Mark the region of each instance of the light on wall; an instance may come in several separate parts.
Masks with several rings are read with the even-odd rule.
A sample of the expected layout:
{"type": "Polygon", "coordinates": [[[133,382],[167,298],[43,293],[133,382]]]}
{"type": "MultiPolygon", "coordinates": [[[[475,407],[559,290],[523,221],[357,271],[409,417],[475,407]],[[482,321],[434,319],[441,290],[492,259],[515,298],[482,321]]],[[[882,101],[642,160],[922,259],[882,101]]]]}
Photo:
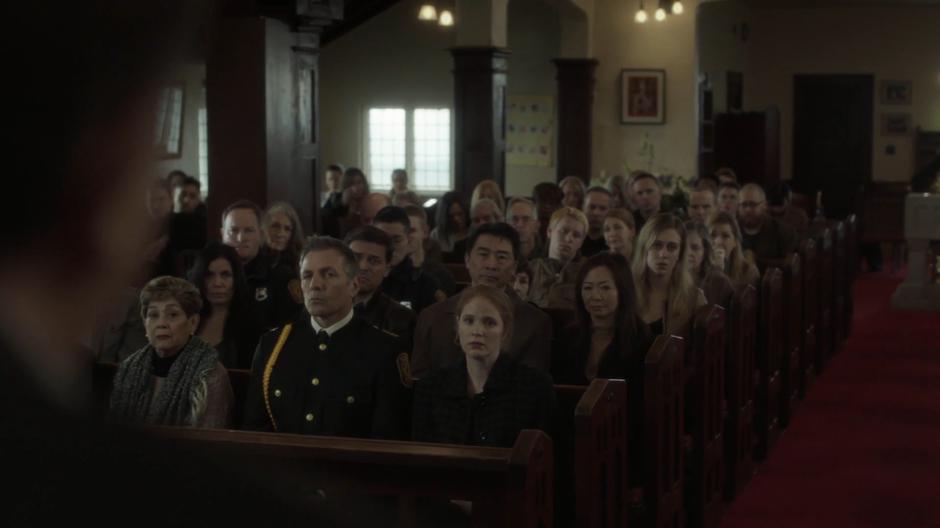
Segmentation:
{"type": "Polygon", "coordinates": [[[439,24],[442,26],[449,27],[454,25],[454,19],[451,11],[447,10],[442,10],[440,14],[439,20],[439,24]]]}
{"type": "Polygon", "coordinates": [[[671,10],[674,15],[680,15],[684,12],[684,8],[682,2],[679,0],[675,0],[672,4],[671,10]]]}
{"type": "Polygon", "coordinates": [[[438,19],[437,11],[434,5],[430,4],[423,4],[419,10],[418,19],[424,21],[434,21],[438,19]]]}
{"type": "Polygon", "coordinates": [[[665,20],[666,18],[666,12],[663,7],[659,7],[656,11],[654,17],[656,21],[661,22],[665,20]]]}
{"type": "Polygon", "coordinates": [[[646,12],[644,7],[643,0],[640,1],[640,6],[638,10],[635,15],[635,22],[640,24],[644,23],[648,20],[648,16],[646,12]]]}

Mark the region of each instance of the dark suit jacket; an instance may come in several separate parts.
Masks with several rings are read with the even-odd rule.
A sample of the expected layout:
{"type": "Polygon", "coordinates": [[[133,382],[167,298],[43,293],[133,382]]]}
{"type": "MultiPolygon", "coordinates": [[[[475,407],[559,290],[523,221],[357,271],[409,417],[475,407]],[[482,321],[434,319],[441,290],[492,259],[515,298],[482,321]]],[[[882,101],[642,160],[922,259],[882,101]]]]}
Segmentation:
{"type": "Polygon", "coordinates": [[[395,336],[399,345],[398,352],[405,352],[410,355],[413,344],[413,336],[417,318],[413,311],[403,306],[379,290],[375,292],[366,304],[357,304],[355,308],[355,315],[362,318],[370,324],[395,336]]]}
{"type": "Polygon", "coordinates": [[[798,238],[795,229],[769,216],[765,220],[758,233],[751,235],[747,234],[742,227],[742,245],[744,249],[753,251],[758,260],[784,259],[797,248],[798,238]]]}
{"type": "MultiPolygon", "coordinates": [[[[456,307],[460,295],[455,295],[426,309],[419,317],[414,339],[414,347],[411,359],[411,366],[414,376],[420,378],[439,368],[447,367],[459,362],[465,355],[456,342],[456,307]]],[[[552,324],[549,316],[537,308],[519,298],[512,290],[506,290],[514,307],[514,323],[510,345],[505,353],[522,363],[541,370],[546,373],[550,371],[552,324]]]]}

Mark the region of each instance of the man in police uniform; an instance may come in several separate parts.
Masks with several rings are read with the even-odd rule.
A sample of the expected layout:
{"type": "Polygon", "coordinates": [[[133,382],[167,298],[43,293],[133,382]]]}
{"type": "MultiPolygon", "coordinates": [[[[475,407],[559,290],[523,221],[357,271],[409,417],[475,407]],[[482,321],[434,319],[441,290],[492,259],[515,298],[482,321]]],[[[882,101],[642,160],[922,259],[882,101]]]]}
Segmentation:
{"type": "MultiPolygon", "coordinates": [[[[467,252],[464,259],[473,285],[486,285],[504,290],[512,302],[514,319],[513,331],[506,353],[522,363],[550,373],[552,326],[550,317],[542,311],[519,298],[512,288],[518,261],[520,243],[518,233],[508,224],[501,222],[476,226],[467,239],[467,252]]],[[[414,345],[411,359],[414,376],[420,378],[435,370],[460,361],[465,355],[456,342],[456,308],[460,295],[458,294],[430,307],[420,314],[414,338],[414,345]]]]}
{"type": "Polygon", "coordinates": [[[274,264],[271,257],[263,243],[261,231],[261,219],[262,213],[259,207],[249,200],[239,200],[227,207],[222,216],[222,241],[236,250],[243,263],[253,309],[266,328],[272,328],[286,323],[299,313],[302,300],[299,281],[295,273],[287,263],[274,264]]]}
{"type": "Polygon", "coordinates": [[[410,353],[416,319],[414,312],[398,303],[383,292],[381,287],[383,279],[388,275],[393,251],[390,238],[384,231],[373,226],[363,226],[352,231],[346,236],[345,241],[356,257],[359,269],[358,278],[359,291],[355,299],[355,315],[361,317],[372,325],[397,336],[402,350],[410,353]]]}
{"type": "Polygon", "coordinates": [[[410,410],[409,391],[411,383],[407,354],[398,352],[394,338],[353,314],[353,302],[359,288],[356,278],[358,267],[353,252],[340,241],[329,237],[313,237],[304,249],[301,264],[301,285],[307,312],[283,327],[262,336],[255,354],[246,405],[244,425],[246,429],[318,435],[385,438],[403,438],[407,435],[410,410]]]}

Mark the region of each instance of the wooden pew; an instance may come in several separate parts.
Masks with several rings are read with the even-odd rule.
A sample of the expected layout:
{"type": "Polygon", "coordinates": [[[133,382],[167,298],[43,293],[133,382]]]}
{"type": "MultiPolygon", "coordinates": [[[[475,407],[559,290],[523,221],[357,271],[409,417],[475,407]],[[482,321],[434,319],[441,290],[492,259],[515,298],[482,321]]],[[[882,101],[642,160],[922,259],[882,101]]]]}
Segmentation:
{"type": "Polygon", "coordinates": [[[725,429],[725,497],[730,499],[737,495],[750,479],[753,473],[754,426],[755,354],[757,331],[757,292],[753,286],[749,285],[736,291],[731,303],[729,321],[729,335],[725,365],[725,394],[727,409],[727,421],[725,429]]]}
{"type": "Polygon", "coordinates": [[[819,293],[817,289],[818,266],[816,251],[816,242],[812,238],[801,241],[799,248],[799,252],[802,264],[802,300],[803,304],[801,330],[800,371],[800,397],[804,399],[816,376],[816,352],[817,342],[816,333],[817,313],[819,293]]]}
{"type": "Polygon", "coordinates": [[[814,235],[816,240],[817,288],[818,295],[816,299],[816,333],[815,364],[817,375],[823,371],[829,359],[832,348],[833,333],[832,316],[833,294],[833,255],[832,230],[826,226],[818,226],[814,235]]]}
{"type": "Polygon", "coordinates": [[[833,246],[832,297],[833,301],[831,305],[831,337],[829,355],[834,356],[840,349],[842,344],[847,337],[845,330],[846,302],[848,274],[846,259],[847,255],[845,222],[837,221],[832,224],[831,229],[833,237],[833,246]]]}
{"type": "Polygon", "coordinates": [[[725,310],[717,305],[708,305],[697,310],[693,324],[690,350],[692,358],[686,363],[692,370],[685,400],[686,431],[691,437],[691,447],[687,461],[689,480],[686,487],[687,494],[685,498],[688,526],[711,528],[718,526],[723,511],[724,429],[724,409],[725,389],[724,385],[726,340],[725,310]]]}
{"type": "Polygon", "coordinates": [[[851,335],[852,325],[854,314],[854,284],[857,276],[859,263],[858,244],[858,228],[856,216],[853,214],[848,216],[845,221],[846,259],[846,272],[847,280],[845,285],[845,295],[846,301],[844,323],[844,335],[847,336],[851,335]]]}
{"type": "Polygon", "coordinates": [[[764,274],[761,282],[759,329],[756,361],[757,371],[757,390],[755,424],[757,433],[755,459],[764,460],[779,436],[782,401],[785,397],[782,385],[782,371],[786,368],[783,351],[786,345],[783,288],[783,272],[777,268],[769,268],[764,274]]]}
{"type": "Polygon", "coordinates": [[[545,433],[535,430],[522,430],[513,448],[490,448],[348,438],[318,437],[291,434],[181,428],[152,428],[156,433],[177,442],[187,442],[202,448],[268,467],[277,466],[293,472],[302,472],[305,484],[325,492],[326,497],[373,496],[399,498],[399,526],[414,526],[414,498],[460,499],[473,502],[472,525],[502,527],[552,527],[553,488],[552,443],[545,433]]]}
{"type": "Polygon", "coordinates": [[[645,360],[644,398],[645,446],[644,490],[645,516],[643,525],[652,528],[676,528],[684,525],[683,499],[684,448],[683,444],[684,430],[683,425],[684,391],[683,356],[684,340],[676,336],[659,336],[650,349],[645,360]]]}
{"type": "Polygon", "coordinates": [[[800,399],[800,390],[802,377],[801,368],[801,354],[803,335],[802,262],[799,253],[792,253],[782,268],[784,280],[783,309],[784,319],[782,333],[784,341],[781,364],[782,372],[781,405],[780,418],[782,427],[788,426],[798,407],[800,399]]]}

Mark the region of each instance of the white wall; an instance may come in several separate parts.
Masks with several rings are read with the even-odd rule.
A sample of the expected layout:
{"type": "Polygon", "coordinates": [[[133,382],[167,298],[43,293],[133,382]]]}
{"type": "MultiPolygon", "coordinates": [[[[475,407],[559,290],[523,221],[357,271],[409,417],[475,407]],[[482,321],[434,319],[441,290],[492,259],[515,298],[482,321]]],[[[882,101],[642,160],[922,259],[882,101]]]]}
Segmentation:
{"type": "Polygon", "coordinates": [[[940,130],[940,6],[892,6],[888,7],[858,7],[790,9],[754,9],[747,72],[744,82],[746,107],[756,110],[773,104],[780,108],[782,177],[792,179],[793,74],[874,74],[876,83],[875,92],[873,160],[873,180],[878,181],[909,181],[914,172],[913,137],[883,137],[880,130],[882,110],[911,112],[914,124],[930,130],[940,130]],[[883,107],[880,103],[880,82],[884,79],[913,81],[913,105],[908,107],[883,107]],[[889,144],[897,148],[894,156],[884,153],[889,144]]]}
{"type": "MultiPolygon", "coordinates": [[[[596,73],[596,95],[594,113],[593,175],[625,173],[628,169],[647,168],[647,162],[638,154],[647,137],[656,152],[652,170],[659,174],[673,174],[688,177],[695,176],[697,145],[695,38],[695,13],[699,2],[695,0],[684,1],[685,13],[679,16],[669,16],[665,22],[657,23],[652,18],[644,25],[634,23],[633,18],[639,3],[635,1],[613,0],[595,0],[594,50],[599,63],[596,73]],[[666,122],[662,125],[624,125],[620,123],[620,69],[666,69],[666,122]]],[[[651,6],[656,2],[647,1],[647,10],[651,6]]]]}
{"type": "Polygon", "coordinates": [[[747,60],[749,49],[748,42],[742,38],[742,33],[750,37],[751,16],[749,7],[740,1],[713,1],[700,4],[697,14],[697,28],[696,47],[698,55],[698,71],[707,76],[713,95],[713,112],[718,113],[727,111],[727,71],[744,73],[747,67],[747,60]]]}
{"type": "Polygon", "coordinates": [[[181,170],[194,177],[198,177],[199,166],[198,109],[205,106],[205,100],[203,87],[206,71],[204,63],[188,63],[179,65],[167,78],[168,82],[178,82],[184,84],[182,142],[181,157],[161,160],[157,164],[158,175],[164,176],[174,170],[181,170]]]}

